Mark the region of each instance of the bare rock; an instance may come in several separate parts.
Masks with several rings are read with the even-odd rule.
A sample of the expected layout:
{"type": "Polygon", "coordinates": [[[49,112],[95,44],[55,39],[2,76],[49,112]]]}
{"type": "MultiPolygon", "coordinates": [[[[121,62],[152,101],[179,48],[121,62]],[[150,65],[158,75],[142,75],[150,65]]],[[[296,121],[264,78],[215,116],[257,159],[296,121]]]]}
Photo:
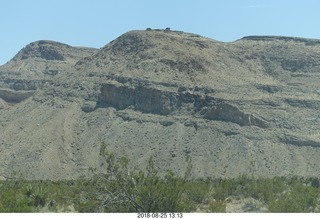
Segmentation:
{"type": "Polygon", "coordinates": [[[83,111],[87,113],[94,111],[96,107],[96,102],[94,101],[85,101],[82,106],[81,108],[82,110],[83,111]]]}
{"type": "Polygon", "coordinates": [[[7,105],[6,101],[4,101],[4,100],[0,98],[0,111],[1,109],[5,109],[8,107],[8,103],[7,105]]]}
{"type": "Polygon", "coordinates": [[[36,91],[16,91],[8,89],[0,89],[0,98],[1,98],[7,102],[16,103],[18,103],[32,96],[35,92],[36,91]]]}

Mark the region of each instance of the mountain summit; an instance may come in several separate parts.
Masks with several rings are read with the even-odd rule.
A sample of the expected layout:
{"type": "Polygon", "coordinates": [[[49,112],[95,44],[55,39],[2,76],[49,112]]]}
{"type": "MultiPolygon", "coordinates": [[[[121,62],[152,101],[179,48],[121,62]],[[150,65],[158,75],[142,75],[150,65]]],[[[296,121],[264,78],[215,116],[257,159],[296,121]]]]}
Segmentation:
{"type": "Polygon", "coordinates": [[[64,44],[58,42],[41,40],[41,41],[34,42],[28,45],[17,54],[17,55],[12,59],[16,61],[21,60],[33,58],[40,58],[46,60],[51,60],[64,61],[65,59],[64,55],[61,55],[66,51],[70,51],[72,47],[68,45],[64,44]]]}
{"type": "Polygon", "coordinates": [[[69,179],[88,174],[88,170],[93,168],[103,172],[104,167],[99,156],[102,142],[108,151],[128,157],[133,164],[143,168],[152,155],[159,171],[173,170],[178,174],[183,174],[187,168],[185,159],[190,156],[193,163],[192,177],[197,178],[215,177],[230,178],[245,174],[259,177],[282,176],[318,176],[320,156],[319,123],[320,92],[318,86],[320,82],[320,40],[273,36],[249,36],[228,44],[194,34],[178,31],[149,29],[144,31],[129,31],[99,49],[75,47],[52,41],[37,41],[26,46],[8,63],[0,67],[0,179],[7,179],[13,171],[23,174],[27,179],[69,179]]]}

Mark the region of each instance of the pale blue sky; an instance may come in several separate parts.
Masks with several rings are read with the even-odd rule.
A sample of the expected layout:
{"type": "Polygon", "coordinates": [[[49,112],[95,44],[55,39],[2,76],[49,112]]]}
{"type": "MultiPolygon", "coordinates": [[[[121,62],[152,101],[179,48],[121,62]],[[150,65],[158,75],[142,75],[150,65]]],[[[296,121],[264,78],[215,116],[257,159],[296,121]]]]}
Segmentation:
{"type": "Polygon", "coordinates": [[[274,35],[293,36],[311,38],[320,38],[320,29],[318,25],[320,18],[320,0],[314,0],[182,0],[87,0],[1,0],[0,9],[0,65],[10,60],[18,51],[31,42],[44,39],[57,41],[74,46],[84,46],[100,48],[125,32],[136,29],[155,28],[164,28],[168,27],[172,29],[195,33],[221,41],[228,42],[250,35],[274,35]]]}

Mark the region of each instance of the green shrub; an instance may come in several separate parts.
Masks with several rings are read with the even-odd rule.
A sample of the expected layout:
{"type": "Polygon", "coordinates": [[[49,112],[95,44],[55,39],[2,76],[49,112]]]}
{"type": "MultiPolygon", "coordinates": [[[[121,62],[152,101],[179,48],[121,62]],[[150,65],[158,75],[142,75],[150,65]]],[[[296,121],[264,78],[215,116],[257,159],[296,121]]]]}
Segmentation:
{"type": "Polygon", "coordinates": [[[153,160],[150,158],[146,172],[133,168],[129,169],[129,160],[124,157],[116,158],[114,154],[103,152],[106,157],[107,167],[107,174],[103,175],[102,180],[109,182],[105,188],[104,196],[100,197],[101,202],[100,206],[100,210],[106,211],[145,212],[174,212],[186,210],[182,202],[182,197],[185,187],[185,179],[175,176],[172,172],[168,171],[164,178],[160,177],[155,169],[153,160]]]}
{"type": "Polygon", "coordinates": [[[31,212],[34,210],[33,209],[28,198],[25,197],[20,194],[16,191],[16,190],[10,189],[3,191],[0,196],[0,212],[6,213],[26,213],[31,212]]]}
{"type": "Polygon", "coordinates": [[[226,198],[235,199],[251,198],[258,200],[261,206],[271,212],[314,212],[319,210],[319,178],[313,178],[302,179],[295,177],[289,178],[279,177],[254,179],[253,177],[242,176],[232,179],[222,179],[190,180],[192,167],[190,157],[187,158],[187,170],[184,177],[179,177],[169,170],[162,177],[155,168],[152,156],[145,171],[130,166],[128,158],[118,157],[111,153],[107,153],[105,144],[101,149],[100,153],[103,157],[106,165],[106,172],[98,175],[92,167],[93,176],[89,178],[81,178],[74,180],[46,181],[28,181],[21,178],[5,181],[0,181],[0,212],[34,212],[47,210],[52,211],[65,211],[70,204],[79,212],[193,212],[197,211],[206,212],[226,212],[226,198]]]}
{"type": "Polygon", "coordinates": [[[47,195],[45,190],[43,186],[41,185],[34,185],[36,186],[26,185],[28,186],[24,189],[24,193],[27,198],[29,198],[30,202],[33,206],[38,207],[44,207],[46,203],[47,195]]]}
{"type": "Polygon", "coordinates": [[[207,211],[207,212],[214,213],[222,213],[226,212],[226,205],[224,201],[219,200],[217,201],[210,201],[208,210],[207,211]]]}
{"type": "Polygon", "coordinates": [[[319,193],[319,192],[316,188],[308,186],[306,186],[301,183],[297,183],[294,185],[292,185],[290,189],[284,193],[280,194],[279,197],[274,200],[270,201],[269,206],[269,211],[272,212],[291,212],[295,213],[302,212],[314,212],[317,205],[317,201],[319,193]]]}
{"type": "Polygon", "coordinates": [[[246,184],[242,185],[243,193],[245,197],[251,197],[259,200],[266,203],[274,199],[274,196],[282,192],[286,189],[286,185],[284,180],[279,177],[273,177],[275,178],[254,179],[248,179],[246,184]]]}
{"type": "Polygon", "coordinates": [[[191,181],[193,182],[188,182],[186,185],[186,189],[185,191],[187,198],[191,201],[196,204],[208,204],[209,202],[210,197],[211,193],[211,183],[206,181],[191,181]]]}
{"type": "Polygon", "coordinates": [[[238,183],[235,179],[217,179],[212,182],[213,184],[213,198],[216,200],[221,201],[219,200],[223,201],[228,197],[234,195],[238,195],[238,191],[242,189],[242,185],[238,183]]]}

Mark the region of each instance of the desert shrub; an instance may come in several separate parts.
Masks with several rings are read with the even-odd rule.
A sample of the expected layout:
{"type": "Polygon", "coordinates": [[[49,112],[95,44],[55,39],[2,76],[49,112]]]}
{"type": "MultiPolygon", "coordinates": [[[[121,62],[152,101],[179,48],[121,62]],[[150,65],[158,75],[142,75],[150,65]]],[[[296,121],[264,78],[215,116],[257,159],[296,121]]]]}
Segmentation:
{"type": "Polygon", "coordinates": [[[242,184],[243,187],[242,192],[243,193],[245,197],[251,197],[266,203],[274,199],[276,194],[278,194],[282,192],[286,189],[286,185],[285,180],[279,177],[275,177],[273,178],[253,179],[248,179],[246,184],[244,185],[242,184]]]}
{"type": "Polygon", "coordinates": [[[235,179],[216,179],[212,181],[213,187],[213,197],[215,200],[219,200],[223,201],[230,196],[237,195],[242,188],[242,184],[238,184],[240,183],[235,179]]]}
{"type": "MultiPolygon", "coordinates": [[[[177,176],[170,171],[167,172],[164,177],[160,177],[154,166],[153,158],[151,157],[145,172],[136,168],[130,168],[128,159],[124,157],[117,157],[113,154],[105,151],[105,147],[102,147],[101,155],[104,155],[107,165],[107,169],[106,174],[103,174],[101,180],[109,183],[101,190],[105,190],[103,194],[99,194],[98,198],[100,201],[99,211],[118,212],[170,212],[185,211],[187,205],[182,200],[182,196],[185,190],[186,178],[182,178],[177,176]]],[[[189,175],[186,172],[186,177],[189,175]]]]}
{"type": "Polygon", "coordinates": [[[283,178],[279,177],[273,177],[275,178],[270,178],[257,181],[258,195],[257,194],[256,198],[267,203],[268,202],[274,199],[276,194],[279,194],[283,192],[286,188],[287,187],[285,182],[283,178]]]}
{"type": "Polygon", "coordinates": [[[249,198],[259,201],[263,207],[271,212],[316,212],[319,208],[319,178],[308,178],[304,179],[296,177],[287,178],[283,177],[263,178],[256,179],[246,176],[230,179],[221,179],[191,180],[191,157],[187,159],[187,170],[184,177],[177,176],[173,172],[168,171],[160,176],[154,165],[152,157],[150,158],[146,169],[142,170],[131,166],[128,158],[118,157],[111,153],[106,152],[106,145],[100,152],[104,157],[106,172],[100,175],[92,170],[94,174],[89,178],[82,177],[76,180],[44,181],[35,180],[29,181],[19,178],[0,182],[0,212],[41,212],[45,209],[49,211],[65,211],[70,204],[79,212],[193,212],[197,211],[206,212],[226,212],[227,200],[249,198]]]}
{"type": "Polygon", "coordinates": [[[315,188],[310,186],[306,186],[301,183],[297,182],[290,186],[288,190],[278,195],[278,197],[273,200],[272,199],[269,203],[269,211],[272,212],[296,212],[294,213],[303,212],[314,212],[316,208],[319,194],[319,191],[315,188]]]}
{"type": "Polygon", "coordinates": [[[191,201],[196,204],[208,204],[211,194],[211,183],[208,181],[198,180],[200,181],[193,181],[186,183],[186,190],[185,188],[186,197],[191,201]]]}
{"type": "Polygon", "coordinates": [[[17,190],[10,188],[11,189],[2,190],[0,196],[0,212],[6,212],[11,213],[9,212],[19,213],[23,213],[32,212],[33,210],[32,206],[31,205],[30,200],[22,195],[17,190]]]}
{"type": "Polygon", "coordinates": [[[224,201],[218,200],[219,201],[211,200],[209,204],[209,209],[208,207],[207,212],[214,213],[222,213],[226,212],[226,203],[224,201]]]}
{"type": "Polygon", "coordinates": [[[77,204],[75,207],[76,210],[81,213],[91,213],[96,211],[96,204],[94,202],[88,201],[82,201],[78,203],[77,204]]]}
{"type": "Polygon", "coordinates": [[[30,183],[29,186],[28,184],[24,190],[24,193],[27,198],[29,198],[31,204],[36,207],[44,207],[46,203],[47,195],[45,190],[43,186],[42,185],[38,185],[32,186],[30,183]]]}
{"type": "Polygon", "coordinates": [[[319,178],[311,178],[310,181],[311,186],[315,188],[319,188],[320,186],[320,182],[319,178]]]}

